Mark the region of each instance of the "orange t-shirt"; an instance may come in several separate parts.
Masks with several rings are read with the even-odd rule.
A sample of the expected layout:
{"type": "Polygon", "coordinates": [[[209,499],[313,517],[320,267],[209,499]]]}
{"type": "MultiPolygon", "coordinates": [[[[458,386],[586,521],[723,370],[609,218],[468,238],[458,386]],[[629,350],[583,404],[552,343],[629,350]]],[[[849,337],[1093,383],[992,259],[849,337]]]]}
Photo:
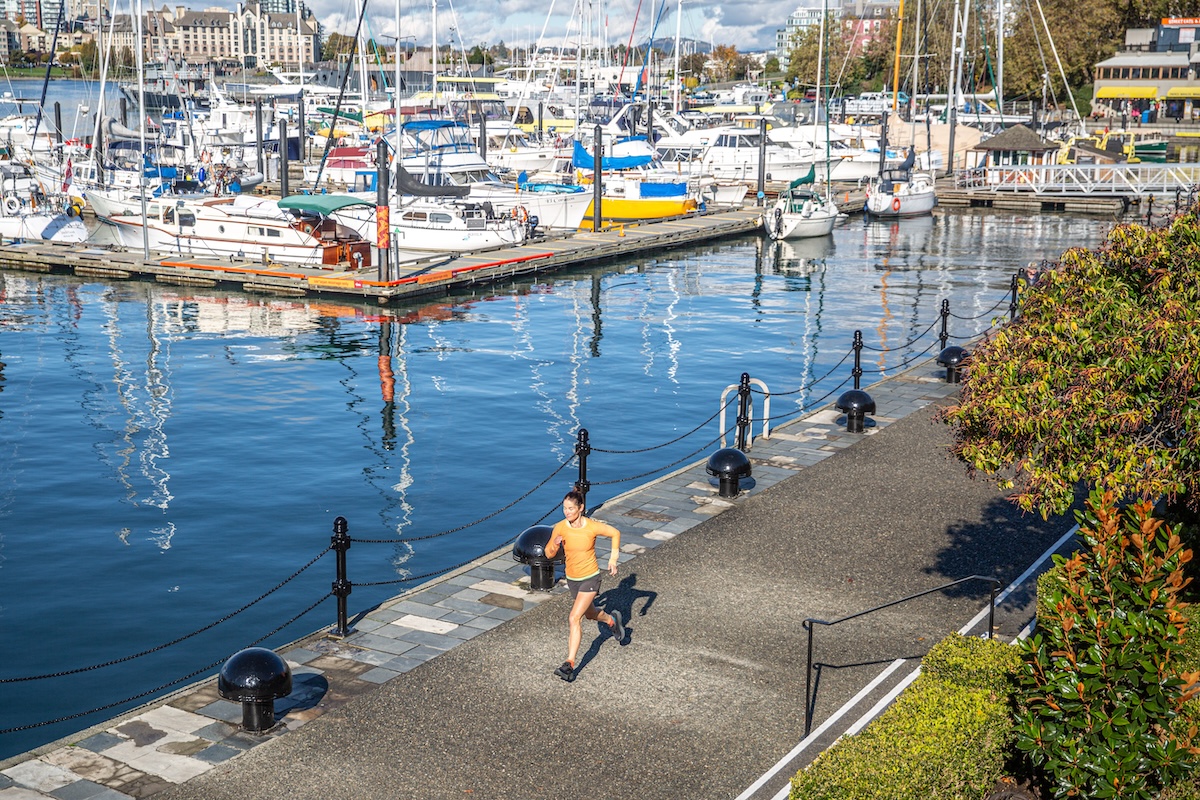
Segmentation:
{"type": "Polygon", "coordinates": [[[558,554],[558,548],[554,543],[561,534],[563,538],[563,547],[565,555],[565,569],[566,577],[571,580],[584,580],[596,575],[600,572],[595,553],[595,541],[598,536],[607,536],[612,538],[614,552],[619,546],[619,532],[610,525],[583,516],[583,525],[578,528],[572,528],[565,519],[556,524],[545,549],[546,555],[552,558],[558,554]]]}

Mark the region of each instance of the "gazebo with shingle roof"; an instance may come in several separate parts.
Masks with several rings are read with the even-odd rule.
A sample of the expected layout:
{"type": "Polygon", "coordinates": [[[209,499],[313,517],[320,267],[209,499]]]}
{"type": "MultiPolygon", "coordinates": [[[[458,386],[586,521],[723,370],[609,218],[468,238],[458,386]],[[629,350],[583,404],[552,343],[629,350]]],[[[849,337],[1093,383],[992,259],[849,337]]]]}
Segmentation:
{"type": "Polygon", "coordinates": [[[981,151],[985,154],[980,166],[1001,166],[1035,164],[1054,164],[1059,145],[1043,139],[1025,125],[1017,124],[976,145],[972,150],[981,151]]]}

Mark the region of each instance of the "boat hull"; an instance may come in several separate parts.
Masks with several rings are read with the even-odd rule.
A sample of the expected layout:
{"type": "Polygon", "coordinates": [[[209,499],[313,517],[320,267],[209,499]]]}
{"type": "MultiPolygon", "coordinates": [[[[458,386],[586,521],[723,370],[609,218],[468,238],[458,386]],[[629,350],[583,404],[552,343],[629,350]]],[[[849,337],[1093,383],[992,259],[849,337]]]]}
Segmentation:
{"type": "MultiPolygon", "coordinates": [[[[628,224],[652,220],[686,215],[697,210],[699,204],[693,199],[684,197],[674,198],[629,198],[604,196],[601,205],[602,225],[628,224]]],[[[588,205],[580,227],[589,229],[593,226],[594,216],[594,202],[588,205]]]]}

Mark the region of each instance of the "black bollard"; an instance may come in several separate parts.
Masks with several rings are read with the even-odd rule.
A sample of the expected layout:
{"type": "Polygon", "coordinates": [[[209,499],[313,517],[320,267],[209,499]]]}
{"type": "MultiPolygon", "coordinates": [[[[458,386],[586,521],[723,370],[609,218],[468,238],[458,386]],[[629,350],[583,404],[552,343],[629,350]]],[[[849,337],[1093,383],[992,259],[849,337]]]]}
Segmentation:
{"type": "Polygon", "coordinates": [[[743,451],[737,448],[723,448],[714,453],[709,459],[706,466],[706,472],[718,479],[718,495],[723,498],[729,498],[736,497],[740,491],[740,480],[751,476],[752,470],[751,463],[743,451]]]}
{"type": "Polygon", "coordinates": [[[332,592],[337,598],[337,626],[332,633],[335,637],[345,638],[353,632],[348,624],[347,597],[352,593],[352,585],[347,577],[346,553],[351,545],[351,540],[348,534],[348,522],[344,517],[340,516],[334,520],[334,533],[331,539],[331,545],[336,554],[336,578],[332,585],[332,592]]]}
{"type": "Polygon", "coordinates": [[[944,348],[937,358],[937,363],[946,368],[945,383],[960,383],[962,366],[969,355],[969,351],[957,345],[944,348]]]}
{"type": "Polygon", "coordinates": [[[839,423],[844,421],[848,433],[864,433],[864,428],[875,426],[874,420],[865,419],[867,414],[874,414],[876,410],[876,404],[866,392],[859,389],[854,389],[843,393],[835,405],[838,410],[843,412],[845,416],[839,419],[839,423]]]}
{"type": "Polygon", "coordinates": [[[218,675],[218,693],[224,699],[242,703],[242,728],[248,732],[261,733],[268,731],[275,726],[274,700],[289,696],[292,690],[292,677],[290,669],[285,660],[269,649],[258,647],[251,647],[234,654],[224,664],[218,675]]]}
{"type": "Polygon", "coordinates": [[[552,526],[536,525],[528,528],[516,538],[513,548],[513,557],[515,561],[529,565],[531,582],[530,587],[531,591],[550,591],[554,585],[554,572],[555,564],[564,563],[565,559],[562,547],[553,559],[545,555],[545,549],[553,530],[552,526]]]}

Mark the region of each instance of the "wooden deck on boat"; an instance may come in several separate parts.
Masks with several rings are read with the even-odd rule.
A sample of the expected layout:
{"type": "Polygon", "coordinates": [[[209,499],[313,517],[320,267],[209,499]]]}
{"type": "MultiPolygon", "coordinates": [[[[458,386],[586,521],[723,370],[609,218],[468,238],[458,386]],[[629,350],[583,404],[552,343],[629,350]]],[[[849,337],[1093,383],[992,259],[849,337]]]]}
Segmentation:
{"type": "Polygon", "coordinates": [[[152,280],[163,284],[240,289],[245,292],[289,297],[324,296],[373,301],[381,305],[408,298],[445,295],[456,288],[504,280],[523,275],[556,271],[616,256],[625,257],[752,232],[759,228],[761,211],[752,206],[614,228],[599,232],[579,231],[556,237],[540,238],[520,246],[448,257],[438,254],[394,266],[388,280],[381,280],[376,266],[360,270],[307,267],[296,265],[154,253],[148,261],[137,251],[33,241],[7,242],[0,247],[0,269],[42,273],[73,274],[81,277],[111,280],[152,280]]]}

